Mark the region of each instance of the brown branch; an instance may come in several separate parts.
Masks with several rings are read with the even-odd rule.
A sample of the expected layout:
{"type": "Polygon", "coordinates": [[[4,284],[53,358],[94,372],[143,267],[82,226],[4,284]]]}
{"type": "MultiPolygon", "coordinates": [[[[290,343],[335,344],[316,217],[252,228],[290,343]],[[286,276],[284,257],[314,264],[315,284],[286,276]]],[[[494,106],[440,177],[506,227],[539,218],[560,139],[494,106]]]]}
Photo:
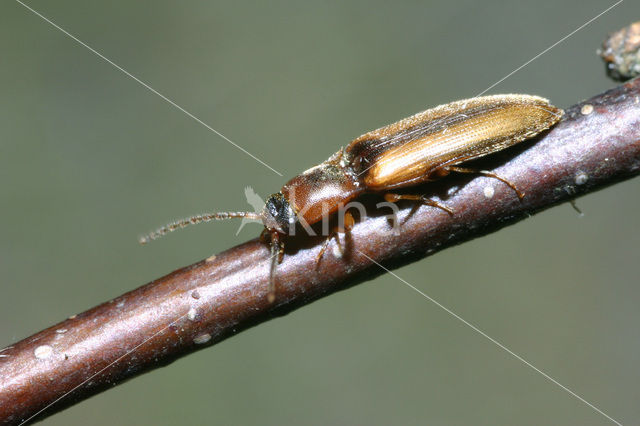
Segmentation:
{"type": "Polygon", "coordinates": [[[242,330],[341,289],[361,282],[383,272],[370,258],[390,269],[420,259],[437,251],[488,233],[527,217],[536,212],[640,173],[640,80],[636,79],[567,110],[565,119],[540,139],[506,151],[483,162],[483,168],[494,168],[527,194],[521,202],[508,186],[487,178],[448,178],[415,191],[435,191],[456,214],[452,216],[434,207],[421,207],[408,217],[412,204],[403,204],[400,217],[404,221],[400,233],[393,233],[385,212],[374,209],[379,197],[364,197],[371,216],[361,219],[355,226],[343,257],[330,247],[320,263],[316,265],[316,256],[322,243],[322,239],[298,238],[289,242],[284,261],[277,269],[278,291],[275,304],[267,303],[269,271],[269,248],[256,239],[175,272],[49,328],[0,351],[0,417],[6,424],[18,424],[36,414],[41,418],[141,373],[167,364],[179,357],[218,342],[242,330]]]}

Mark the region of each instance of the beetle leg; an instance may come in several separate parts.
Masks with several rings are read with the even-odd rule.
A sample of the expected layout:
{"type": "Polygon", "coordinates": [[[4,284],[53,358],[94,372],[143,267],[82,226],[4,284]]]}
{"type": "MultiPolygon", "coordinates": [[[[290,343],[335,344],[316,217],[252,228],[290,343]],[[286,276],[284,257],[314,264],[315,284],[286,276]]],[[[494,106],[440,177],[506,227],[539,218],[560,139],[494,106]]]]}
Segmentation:
{"type": "Polygon", "coordinates": [[[262,231],[259,237],[259,240],[263,243],[270,243],[270,233],[265,226],[262,231]]]}
{"type": "Polygon", "coordinates": [[[407,200],[418,201],[424,204],[442,209],[451,215],[455,214],[450,208],[442,204],[423,195],[397,194],[391,193],[387,193],[383,195],[387,202],[396,202],[400,200],[407,200]]]}
{"type": "Polygon", "coordinates": [[[344,233],[346,233],[350,232],[353,227],[355,223],[355,220],[353,216],[349,210],[348,209],[345,213],[344,218],[344,233]]]}
{"type": "Polygon", "coordinates": [[[354,225],[355,221],[353,216],[349,210],[344,213],[344,228],[340,231],[333,230],[327,238],[323,244],[316,258],[316,268],[318,267],[322,258],[330,243],[331,239],[335,239],[335,240],[343,254],[346,248],[341,246],[340,240],[338,237],[338,233],[345,233],[345,241],[350,236],[350,232],[354,225]]]}
{"type": "Polygon", "coordinates": [[[474,169],[464,168],[453,166],[446,166],[443,168],[447,171],[462,173],[467,173],[480,174],[484,176],[494,178],[506,184],[515,191],[519,199],[523,199],[525,194],[521,191],[512,183],[506,179],[494,173],[487,171],[474,169]]]}
{"type": "Polygon", "coordinates": [[[270,249],[271,257],[269,288],[267,299],[269,303],[274,303],[276,296],[276,274],[275,274],[277,265],[282,261],[284,253],[284,242],[280,240],[280,234],[276,231],[270,231],[271,236],[270,249]]]}
{"type": "Polygon", "coordinates": [[[278,252],[277,258],[277,262],[278,264],[282,263],[282,261],[284,257],[284,251],[285,247],[284,242],[280,242],[278,252]]]}
{"type": "Polygon", "coordinates": [[[317,256],[316,257],[316,268],[318,267],[323,256],[328,247],[331,240],[331,239],[335,239],[337,244],[340,245],[339,239],[337,237],[337,232],[331,232],[330,234],[325,240],[317,256]]]}

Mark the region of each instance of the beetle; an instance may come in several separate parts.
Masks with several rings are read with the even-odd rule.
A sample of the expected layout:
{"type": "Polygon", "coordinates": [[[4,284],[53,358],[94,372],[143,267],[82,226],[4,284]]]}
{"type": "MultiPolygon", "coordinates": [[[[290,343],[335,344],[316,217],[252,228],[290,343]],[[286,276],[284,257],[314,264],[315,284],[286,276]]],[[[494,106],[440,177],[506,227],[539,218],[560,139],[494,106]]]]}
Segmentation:
{"type": "MultiPolygon", "coordinates": [[[[271,253],[270,286],[267,299],[271,304],[275,299],[275,269],[283,258],[285,237],[301,224],[312,225],[333,214],[350,201],[365,193],[381,193],[388,202],[412,200],[441,209],[450,214],[455,214],[450,208],[423,195],[398,194],[391,191],[439,179],[452,172],[465,173],[477,173],[499,180],[512,188],[521,200],[525,194],[506,179],[492,172],[459,167],[459,164],[499,151],[532,137],[556,124],[563,116],[563,110],[551,105],[547,99],[531,95],[509,94],[479,97],[448,103],[416,114],[358,137],[322,163],[289,180],[279,191],[268,198],[261,213],[247,212],[221,212],[195,216],[166,225],[140,239],[142,244],[182,227],[206,221],[233,218],[248,218],[262,221],[264,225],[262,236],[269,238],[271,253]]],[[[348,232],[353,225],[353,217],[346,211],[344,231],[348,232]]],[[[319,262],[332,236],[332,232],[318,254],[319,262]]]]}

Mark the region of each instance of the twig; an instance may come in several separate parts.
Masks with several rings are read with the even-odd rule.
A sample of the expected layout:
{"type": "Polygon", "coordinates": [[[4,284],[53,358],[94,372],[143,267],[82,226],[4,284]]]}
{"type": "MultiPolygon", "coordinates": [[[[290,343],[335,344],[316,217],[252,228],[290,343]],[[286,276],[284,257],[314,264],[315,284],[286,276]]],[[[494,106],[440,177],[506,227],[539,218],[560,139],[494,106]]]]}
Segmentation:
{"type": "Polygon", "coordinates": [[[284,260],[277,270],[278,288],[276,303],[268,304],[269,248],[256,239],[175,272],[51,327],[0,351],[0,418],[7,424],[20,424],[26,420],[40,419],[136,375],[167,364],[179,357],[213,344],[250,327],[341,289],[359,283],[383,272],[368,257],[390,269],[414,261],[448,247],[488,233],[527,217],[534,213],[640,173],[640,80],[636,79],[568,109],[564,120],[541,138],[483,161],[482,168],[494,169],[527,194],[521,202],[509,187],[489,178],[447,178],[418,190],[439,195],[456,213],[452,216],[434,207],[421,207],[410,215],[412,204],[401,204],[401,232],[394,233],[385,212],[378,212],[374,206],[381,200],[374,196],[364,198],[371,216],[359,219],[343,257],[331,245],[318,265],[315,260],[323,239],[298,238],[289,242],[284,260]]]}

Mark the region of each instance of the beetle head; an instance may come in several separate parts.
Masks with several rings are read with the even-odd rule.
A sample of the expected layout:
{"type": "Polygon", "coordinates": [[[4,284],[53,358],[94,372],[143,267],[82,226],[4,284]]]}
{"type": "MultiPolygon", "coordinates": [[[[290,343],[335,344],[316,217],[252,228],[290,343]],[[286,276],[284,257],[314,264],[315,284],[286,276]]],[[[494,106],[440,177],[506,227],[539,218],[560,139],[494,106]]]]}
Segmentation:
{"type": "Polygon", "coordinates": [[[297,217],[289,202],[282,193],[277,193],[270,196],[266,202],[261,214],[263,223],[268,230],[274,230],[281,234],[292,234],[297,222],[297,217]]]}

